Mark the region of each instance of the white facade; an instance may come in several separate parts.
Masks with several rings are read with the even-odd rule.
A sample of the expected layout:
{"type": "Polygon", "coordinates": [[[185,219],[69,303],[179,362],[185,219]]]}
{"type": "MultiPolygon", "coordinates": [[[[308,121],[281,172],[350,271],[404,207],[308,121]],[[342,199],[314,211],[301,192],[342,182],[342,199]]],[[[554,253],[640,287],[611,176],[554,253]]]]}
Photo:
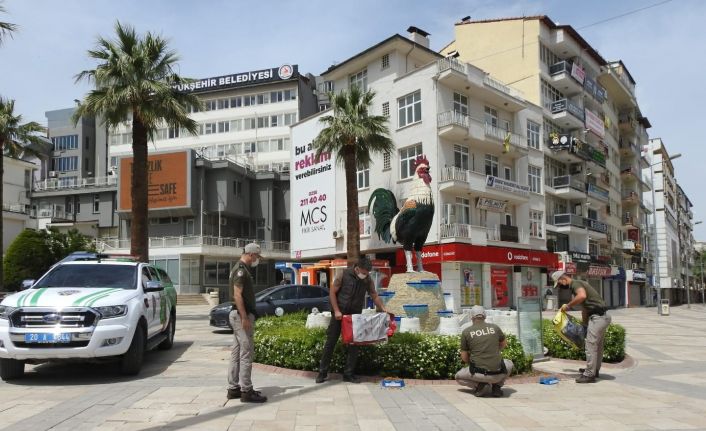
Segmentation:
{"type": "Polygon", "coordinates": [[[4,156],[3,193],[3,209],[2,213],[3,221],[3,251],[6,251],[8,247],[12,242],[27,226],[30,221],[30,203],[29,192],[31,189],[31,183],[34,170],[38,168],[35,164],[26,161],[4,156]]]}

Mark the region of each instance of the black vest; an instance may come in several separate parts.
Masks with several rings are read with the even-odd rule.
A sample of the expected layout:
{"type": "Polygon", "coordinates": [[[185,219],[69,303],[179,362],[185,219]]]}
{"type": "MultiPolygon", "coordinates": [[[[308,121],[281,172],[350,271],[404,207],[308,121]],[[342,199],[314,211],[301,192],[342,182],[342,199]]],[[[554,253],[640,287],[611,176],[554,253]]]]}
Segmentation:
{"type": "Polygon", "coordinates": [[[365,299],[365,295],[370,285],[371,281],[370,277],[360,280],[353,269],[345,269],[342,276],[341,286],[337,293],[337,301],[340,309],[343,314],[361,314],[364,307],[365,299]]]}

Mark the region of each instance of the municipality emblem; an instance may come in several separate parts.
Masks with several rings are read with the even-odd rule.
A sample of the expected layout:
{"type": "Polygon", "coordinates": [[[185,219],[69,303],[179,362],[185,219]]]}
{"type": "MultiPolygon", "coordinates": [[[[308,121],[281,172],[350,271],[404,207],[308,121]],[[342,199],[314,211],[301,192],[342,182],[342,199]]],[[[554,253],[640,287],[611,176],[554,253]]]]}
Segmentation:
{"type": "Polygon", "coordinates": [[[290,78],[293,74],[293,68],[290,64],[285,64],[280,67],[278,71],[279,78],[285,80],[290,78]]]}

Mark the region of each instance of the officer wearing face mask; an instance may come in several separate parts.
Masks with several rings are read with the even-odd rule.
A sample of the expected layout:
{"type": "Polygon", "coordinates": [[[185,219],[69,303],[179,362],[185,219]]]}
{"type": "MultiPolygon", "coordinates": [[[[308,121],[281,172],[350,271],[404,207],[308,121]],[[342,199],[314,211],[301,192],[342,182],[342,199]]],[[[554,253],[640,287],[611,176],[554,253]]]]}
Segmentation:
{"type": "Polygon", "coordinates": [[[254,357],[254,344],[253,339],[256,314],[256,305],[254,291],[252,271],[259,263],[261,254],[261,247],[255,243],[250,243],[245,246],[239,262],[235,265],[230,275],[230,286],[232,290],[232,297],[235,308],[229,314],[230,323],[233,329],[234,339],[229,369],[227,399],[233,399],[240,398],[242,402],[264,403],[268,398],[258,391],[254,390],[251,379],[252,364],[254,357]]]}
{"type": "MultiPolygon", "coordinates": [[[[341,332],[341,320],[344,315],[361,314],[364,306],[366,292],[370,296],[379,311],[387,312],[375,289],[373,282],[369,274],[372,269],[372,265],[369,259],[362,256],[354,267],[344,270],[340,277],[335,279],[329,293],[331,308],[335,318],[331,320],[327,332],[327,338],[320,364],[319,373],[316,379],[316,383],[323,383],[326,379],[333,352],[341,332]]],[[[352,383],[359,383],[360,381],[354,374],[357,357],[357,346],[349,345],[344,372],[343,380],[352,383]]]]}

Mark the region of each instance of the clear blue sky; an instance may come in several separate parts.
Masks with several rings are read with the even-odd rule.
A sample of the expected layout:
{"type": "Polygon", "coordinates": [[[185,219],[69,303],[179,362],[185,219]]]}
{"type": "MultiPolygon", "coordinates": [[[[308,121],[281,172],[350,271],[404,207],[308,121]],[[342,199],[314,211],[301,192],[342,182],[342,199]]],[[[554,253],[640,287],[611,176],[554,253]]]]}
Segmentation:
{"type": "Polygon", "coordinates": [[[699,171],[704,172],[706,145],[702,144],[702,122],[706,122],[706,24],[706,0],[673,0],[659,6],[586,28],[582,27],[656,3],[661,0],[579,1],[572,0],[516,1],[480,0],[419,1],[405,0],[312,1],[298,2],[287,0],[250,2],[221,0],[5,0],[4,5],[8,12],[0,20],[19,24],[20,32],[0,48],[0,94],[17,100],[16,108],[26,119],[46,123],[44,111],[70,106],[86,92],[87,85],[74,85],[73,75],[94,65],[86,57],[86,50],[92,48],[97,35],[112,36],[115,19],[132,24],[140,31],[151,30],[169,38],[181,57],[181,74],[194,78],[212,76],[275,66],[284,63],[298,63],[301,71],[319,74],[334,62],[339,62],[395,33],[405,34],[406,27],[414,25],[431,33],[432,49],[440,49],[453,38],[453,24],[466,14],[476,19],[545,14],[558,23],[571,25],[608,60],[623,59],[637,82],[637,96],[643,112],[653,124],[650,137],[662,137],[670,153],[683,153],[683,157],[674,161],[678,180],[694,204],[695,218],[705,222],[696,228],[696,239],[706,240],[706,196],[699,171]]]}

